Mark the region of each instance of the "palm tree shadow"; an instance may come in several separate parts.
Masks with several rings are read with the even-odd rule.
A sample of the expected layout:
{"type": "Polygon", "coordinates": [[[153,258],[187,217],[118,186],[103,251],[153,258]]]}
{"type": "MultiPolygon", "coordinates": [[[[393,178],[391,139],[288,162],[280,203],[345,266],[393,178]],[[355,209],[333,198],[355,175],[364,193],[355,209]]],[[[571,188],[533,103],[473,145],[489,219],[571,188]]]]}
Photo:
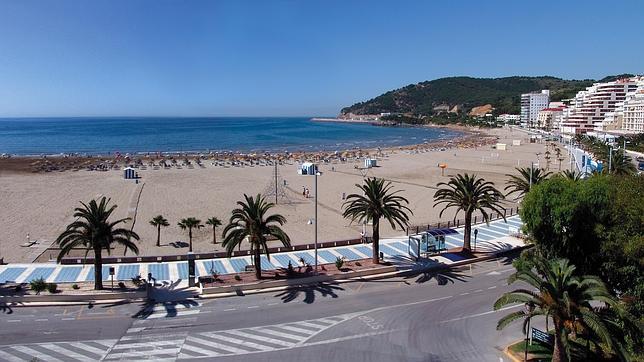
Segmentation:
{"type": "Polygon", "coordinates": [[[175,317],[178,315],[177,306],[181,306],[185,309],[194,308],[199,306],[199,303],[194,300],[195,295],[195,291],[189,288],[176,288],[179,284],[181,280],[175,281],[177,282],[164,284],[160,287],[155,287],[151,292],[149,300],[141,304],[141,309],[134,314],[131,318],[145,319],[151,316],[155,311],[155,307],[162,306],[165,311],[165,317],[175,317]]]}
{"type": "Polygon", "coordinates": [[[430,271],[420,272],[414,273],[405,277],[405,279],[416,279],[414,283],[421,284],[426,283],[432,280],[436,280],[438,285],[445,285],[449,283],[453,284],[457,281],[462,282],[468,282],[471,276],[465,274],[461,271],[454,268],[448,268],[448,269],[437,271],[430,271]]]}
{"type": "Polygon", "coordinates": [[[283,303],[288,303],[294,301],[302,294],[304,295],[304,299],[302,301],[307,304],[311,304],[315,302],[317,293],[324,297],[338,298],[336,291],[344,290],[344,288],[337,286],[337,283],[326,283],[322,282],[317,284],[293,286],[283,292],[275,295],[275,297],[280,297],[283,303]]]}
{"type": "Polygon", "coordinates": [[[492,243],[486,243],[483,245],[477,245],[477,254],[499,254],[500,259],[501,257],[500,263],[504,265],[510,265],[515,258],[518,257],[522,250],[516,250],[517,246],[512,244],[501,242],[496,242],[492,243]]]}

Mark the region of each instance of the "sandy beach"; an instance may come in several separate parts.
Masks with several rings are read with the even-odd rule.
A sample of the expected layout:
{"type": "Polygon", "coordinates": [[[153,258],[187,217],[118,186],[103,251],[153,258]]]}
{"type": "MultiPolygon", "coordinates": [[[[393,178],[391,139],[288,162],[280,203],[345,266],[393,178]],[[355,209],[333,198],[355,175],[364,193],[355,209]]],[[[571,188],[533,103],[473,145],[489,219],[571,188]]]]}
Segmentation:
{"type": "MultiPolygon", "coordinates": [[[[176,225],[181,218],[193,216],[204,221],[213,215],[220,218],[225,224],[235,204],[245,193],[253,195],[267,191],[274,178],[274,167],[265,163],[223,163],[205,158],[200,166],[193,163],[187,167],[141,167],[136,170],[141,177],[138,184],[133,180],[125,180],[120,166],[104,171],[88,171],[84,168],[68,168],[63,172],[32,172],[35,160],[10,161],[22,167],[0,167],[0,219],[4,221],[0,233],[0,255],[8,262],[30,262],[40,255],[40,260],[56,254],[45,250],[72,220],[73,209],[85,201],[105,195],[118,205],[114,217],[133,217],[135,231],[142,237],[139,246],[143,255],[163,255],[184,254],[188,251],[174,242],[187,242],[187,233],[176,225]],[[156,229],[147,222],[160,213],[170,221],[170,227],[162,229],[161,247],[156,247],[156,229]],[[21,247],[28,239],[39,242],[31,247],[21,247]]],[[[363,226],[350,223],[341,216],[343,193],[352,193],[364,177],[376,176],[391,180],[408,200],[413,211],[412,225],[439,221],[439,209],[433,207],[433,196],[438,182],[447,181],[449,176],[465,172],[473,172],[493,182],[501,189],[505,186],[507,173],[512,173],[517,166],[526,167],[537,160],[537,153],[545,153],[545,144],[530,144],[526,133],[504,129],[485,130],[487,139],[471,137],[460,148],[454,143],[439,145],[423,145],[385,150],[378,156],[378,167],[362,171],[363,161],[351,153],[345,163],[335,159],[318,164],[323,176],[318,177],[319,197],[319,241],[330,241],[359,237],[363,226]],[[490,146],[497,141],[508,145],[507,151],[497,151],[490,146]],[[447,164],[445,175],[441,176],[440,162],[447,164]],[[512,146],[512,140],[521,140],[521,146],[512,146]]],[[[284,215],[288,221],[284,228],[295,244],[312,243],[314,226],[308,222],[314,215],[313,177],[297,175],[298,157],[302,160],[313,157],[300,155],[283,161],[278,167],[280,191],[284,191],[273,211],[284,215]],[[303,188],[309,188],[311,197],[306,199],[302,194],[303,188]]],[[[205,227],[195,232],[194,244],[195,252],[209,252],[222,249],[220,244],[212,245],[212,228],[205,227]]],[[[384,237],[402,233],[383,225],[384,237]]],[[[550,169],[556,172],[560,163],[553,157],[550,169]]],[[[444,222],[454,216],[449,210],[443,216],[444,222]]],[[[220,242],[222,228],[218,228],[216,237],[220,242]]],[[[517,206],[509,199],[507,207],[517,206]]],[[[541,164],[546,167],[542,155],[541,164]]],[[[562,168],[568,165],[565,159],[562,168]]]]}

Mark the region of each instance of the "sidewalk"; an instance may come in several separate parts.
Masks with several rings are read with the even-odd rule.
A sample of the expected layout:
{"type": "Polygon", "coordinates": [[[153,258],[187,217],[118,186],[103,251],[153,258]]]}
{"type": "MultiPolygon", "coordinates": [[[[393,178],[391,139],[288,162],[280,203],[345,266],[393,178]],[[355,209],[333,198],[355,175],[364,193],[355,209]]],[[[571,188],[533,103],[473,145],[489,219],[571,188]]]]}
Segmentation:
{"type": "MultiPolygon", "coordinates": [[[[30,264],[12,264],[0,266],[0,283],[12,282],[25,283],[43,277],[47,282],[66,283],[92,281],[94,270],[93,265],[61,265],[50,263],[34,263],[30,264]]],[[[115,267],[114,280],[128,280],[140,275],[144,279],[150,273],[159,282],[164,281],[175,282],[179,281],[187,283],[188,273],[188,265],[186,261],[181,262],[110,264],[103,265],[103,277],[105,281],[110,280],[109,267],[115,267]]],[[[518,215],[507,218],[507,223],[501,219],[492,222],[488,225],[482,224],[474,225],[473,230],[478,229],[476,252],[497,252],[523,246],[523,240],[510,236],[522,227],[522,222],[518,215]]],[[[380,240],[380,251],[384,253],[385,260],[393,263],[401,269],[425,268],[428,264],[452,264],[463,260],[461,256],[447,252],[435,255],[420,263],[414,261],[415,254],[409,250],[407,236],[380,240]]],[[[196,260],[197,276],[211,275],[213,271],[219,274],[231,274],[243,272],[246,266],[252,264],[250,255],[240,257],[196,260]]],[[[372,257],[372,249],[370,244],[355,245],[320,249],[318,251],[319,264],[334,263],[337,257],[343,257],[348,261],[372,257]]],[[[262,270],[272,270],[288,267],[289,261],[295,267],[300,265],[300,257],[307,263],[314,265],[314,249],[308,250],[271,254],[270,261],[263,254],[262,259],[262,270]]],[[[446,236],[446,245],[450,248],[463,247],[463,228],[457,228],[458,234],[446,236]]]]}

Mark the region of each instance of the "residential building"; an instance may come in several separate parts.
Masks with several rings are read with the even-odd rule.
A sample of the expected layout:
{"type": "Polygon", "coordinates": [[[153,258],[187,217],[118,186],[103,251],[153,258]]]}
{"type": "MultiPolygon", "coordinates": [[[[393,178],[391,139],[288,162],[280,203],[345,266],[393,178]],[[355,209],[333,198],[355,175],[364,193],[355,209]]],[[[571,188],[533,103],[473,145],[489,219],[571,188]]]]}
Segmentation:
{"type": "Polygon", "coordinates": [[[602,127],[602,123],[608,114],[615,111],[618,105],[625,100],[627,93],[635,91],[637,87],[637,80],[634,78],[626,78],[610,82],[600,83],[596,83],[582,91],[578,92],[571,104],[569,111],[565,112],[561,121],[560,128],[561,133],[570,135],[586,133],[602,127]]]}
{"type": "Polygon", "coordinates": [[[540,111],[538,114],[536,122],[536,127],[546,131],[559,130],[560,123],[563,116],[563,110],[567,107],[563,106],[559,106],[561,107],[546,108],[540,111]]]}
{"type": "Polygon", "coordinates": [[[523,94],[521,96],[521,127],[534,128],[536,125],[538,115],[540,110],[547,108],[549,104],[549,90],[543,90],[540,92],[534,92],[523,94]]]}
{"type": "Polygon", "coordinates": [[[521,115],[506,114],[502,114],[498,116],[497,115],[496,121],[499,123],[510,124],[514,125],[515,124],[519,124],[521,119],[521,115]]]}
{"type": "Polygon", "coordinates": [[[624,101],[619,103],[613,112],[607,113],[603,122],[595,127],[595,130],[601,132],[624,133],[639,133],[644,132],[644,77],[631,78],[637,82],[637,86],[636,90],[626,94],[624,101]]]}

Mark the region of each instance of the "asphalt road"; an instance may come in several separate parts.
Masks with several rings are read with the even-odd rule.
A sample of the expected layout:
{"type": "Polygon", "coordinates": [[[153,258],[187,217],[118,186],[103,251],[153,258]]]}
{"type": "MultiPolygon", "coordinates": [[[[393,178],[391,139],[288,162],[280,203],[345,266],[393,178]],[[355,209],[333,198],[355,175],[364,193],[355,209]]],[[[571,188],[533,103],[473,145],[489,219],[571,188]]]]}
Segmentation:
{"type": "Polygon", "coordinates": [[[107,360],[180,359],[236,361],[329,361],[349,359],[353,361],[507,361],[501,350],[512,341],[521,338],[520,324],[513,325],[501,332],[495,330],[496,322],[503,314],[521,307],[511,307],[505,311],[493,312],[491,305],[498,296],[509,289],[505,279],[514,270],[506,258],[436,274],[425,274],[377,281],[340,284],[327,284],[291,290],[220,299],[186,300],[180,303],[134,304],[61,307],[27,307],[5,308],[0,315],[0,360],[19,361],[36,359],[45,360],[107,360]]]}

